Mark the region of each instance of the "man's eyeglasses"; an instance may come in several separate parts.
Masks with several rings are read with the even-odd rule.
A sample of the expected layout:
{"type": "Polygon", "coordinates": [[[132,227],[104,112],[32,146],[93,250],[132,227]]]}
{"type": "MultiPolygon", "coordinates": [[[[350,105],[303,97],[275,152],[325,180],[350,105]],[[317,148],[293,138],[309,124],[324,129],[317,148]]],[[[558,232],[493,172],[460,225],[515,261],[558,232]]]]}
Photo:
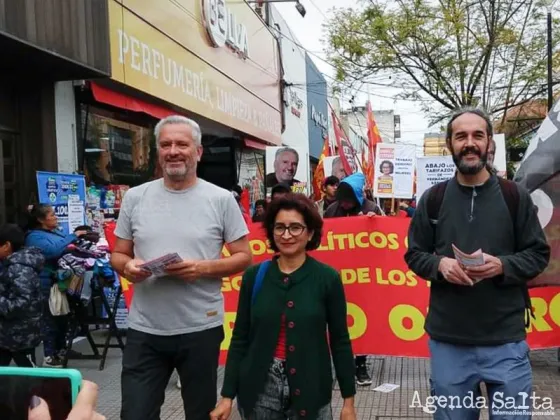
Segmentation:
{"type": "Polygon", "coordinates": [[[282,236],[287,231],[289,232],[291,236],[296,237],[302,234],[306,228],[307,227],[298,223],[294,223],[294,224],[287,225],[281,224],[275,224],[273,230],[274,235],[277,236],[282,236]]]}

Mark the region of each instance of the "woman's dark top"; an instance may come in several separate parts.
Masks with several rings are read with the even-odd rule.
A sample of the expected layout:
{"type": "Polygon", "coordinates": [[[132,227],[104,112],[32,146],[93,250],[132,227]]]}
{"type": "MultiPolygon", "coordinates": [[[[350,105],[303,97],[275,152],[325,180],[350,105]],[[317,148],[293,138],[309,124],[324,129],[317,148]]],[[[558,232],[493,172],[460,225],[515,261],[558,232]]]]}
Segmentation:
{"type": "Polygon", "coordinates": [[[240,291],[237,316],[228,355],[222,392],[222,397],[233,398],[238,397],[238,403],[245,412],[249,413],[253,410],[259,394],[263,391],[278,339],[282,314],[286,315],[286,370],[290,387],[292,408],[301,416],[314,418],[318,410],[331,401],[333,381],[331,367],[331,352],[342,398],[355,396],[355,368],[347,324],[346,300],[342,282],[337,270],[308,256],[305,263],[297,270],[288,276],[280,272],[276,257],[270,265],[254,304],[251,303],[252,291],[259,265],[250,267],[244,274],[240,291]]]}

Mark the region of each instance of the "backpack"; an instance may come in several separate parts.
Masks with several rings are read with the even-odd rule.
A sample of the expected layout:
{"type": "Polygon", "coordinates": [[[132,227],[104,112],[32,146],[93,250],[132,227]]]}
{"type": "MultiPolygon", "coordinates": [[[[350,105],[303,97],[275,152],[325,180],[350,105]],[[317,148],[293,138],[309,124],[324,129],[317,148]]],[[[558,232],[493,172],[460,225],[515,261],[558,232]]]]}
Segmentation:
{"type": "MultiPolygon", "coordinates": [[[[517,235],[515,225],[517,218],[520,198],[518,189],[516,183],[512,181],[498,177],[499,186],[509,211],[512,223],[514,227],[514,234],[517,235]]],[[[447,186],[450,180],[436,184],[429,192],[427,199],[427,211],[430,222],[434,228],[434,241],[435,239],[435,229],[437,225],[440,210],[447,186]]],[[[528,285],[525,283],[521,287],[524,297],[527,312],[526,315],[525,326],[529,328],[530,322],[529,317],[535,318],[529,293],[528,285]]]]}
{"type": "Polygon", "coordinates": [[[269,266],[270,266],[271,262],[271,260],[266,260],[261,263],[257,272],[254,284],[253,285],[251,302],[253,306],[255,301],[255,300],[258,293],[262,287],[263,281],[269,266]]]}

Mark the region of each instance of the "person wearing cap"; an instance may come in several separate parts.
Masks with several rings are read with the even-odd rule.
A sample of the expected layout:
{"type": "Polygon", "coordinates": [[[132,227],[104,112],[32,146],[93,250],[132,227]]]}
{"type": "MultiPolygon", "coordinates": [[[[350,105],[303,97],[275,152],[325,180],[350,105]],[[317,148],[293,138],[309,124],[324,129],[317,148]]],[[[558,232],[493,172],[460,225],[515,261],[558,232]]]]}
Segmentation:
{"type": "MultiPolygon", "coordinates": [[[[370,216],[381,215],[380,209],[374,202],[367,199],[364,196],[365,176],[361,173],[355,173],[343,179],[340,183],[336,191],[336,201],[329,206],[324,214],[324,218],[330,218],[366,215],[370,216]]],[[[355,357],[355,362],[356,370],[355,372],[357,384],[361,386],[366,386],[372,384],[372,380],[367,368],[367,356],[361,355],[355,357]]]]}
{"type": "Polygon", "coordinates": [[[327,208],[336,201],[336,193],[340,180],[335,176],[330,176],[324,179],[322,190],[324,194],[322,199],[316,202],[316,205],[321,216],[323,217],[327,208]]]}

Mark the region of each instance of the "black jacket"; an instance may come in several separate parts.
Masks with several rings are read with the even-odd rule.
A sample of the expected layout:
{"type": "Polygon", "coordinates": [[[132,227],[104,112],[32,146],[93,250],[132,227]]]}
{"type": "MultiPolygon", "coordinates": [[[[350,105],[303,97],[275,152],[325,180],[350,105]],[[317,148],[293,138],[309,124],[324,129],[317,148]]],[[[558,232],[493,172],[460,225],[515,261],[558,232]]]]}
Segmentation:
{"type": "Polygon", "coordinates": [[[408,237],[409,246],[405,259],[410,269],[419,276],[431,282],[430,305],[425,328],[431,338],[445,342],[467,345],[498,345],[526,339],[524,283],[542,273],[548,265],[550,249],[539,221],[529,193],[519,185],[519,202],[516,221],[512,221],[496,176],[492,175],[482,186],[472,187],[461,186],[454,177],[447,186],[438,218],[434,238],[434,225],[430,222],[427,212],[427,200],[430,190],[423,194],[410,225],[408,237]],[[485,253],[498,257],[503,264],[504,274],[495,278],[482,280],[471,287],[452,284],[446,281],[438,270],[442,257],[454,258],[452,243],[468,254],[480,249],[485,253]]]}
{"type": "Polygon", "coordinates": [[[37,347],[41,340],[40,328],[42,319],[43,302],[39,275],[44,263],[44,258],[39,248],[25,248],[14,253],[3,262],[0,269],[0,348],[15,351],[28,349],[37,347]]]}

